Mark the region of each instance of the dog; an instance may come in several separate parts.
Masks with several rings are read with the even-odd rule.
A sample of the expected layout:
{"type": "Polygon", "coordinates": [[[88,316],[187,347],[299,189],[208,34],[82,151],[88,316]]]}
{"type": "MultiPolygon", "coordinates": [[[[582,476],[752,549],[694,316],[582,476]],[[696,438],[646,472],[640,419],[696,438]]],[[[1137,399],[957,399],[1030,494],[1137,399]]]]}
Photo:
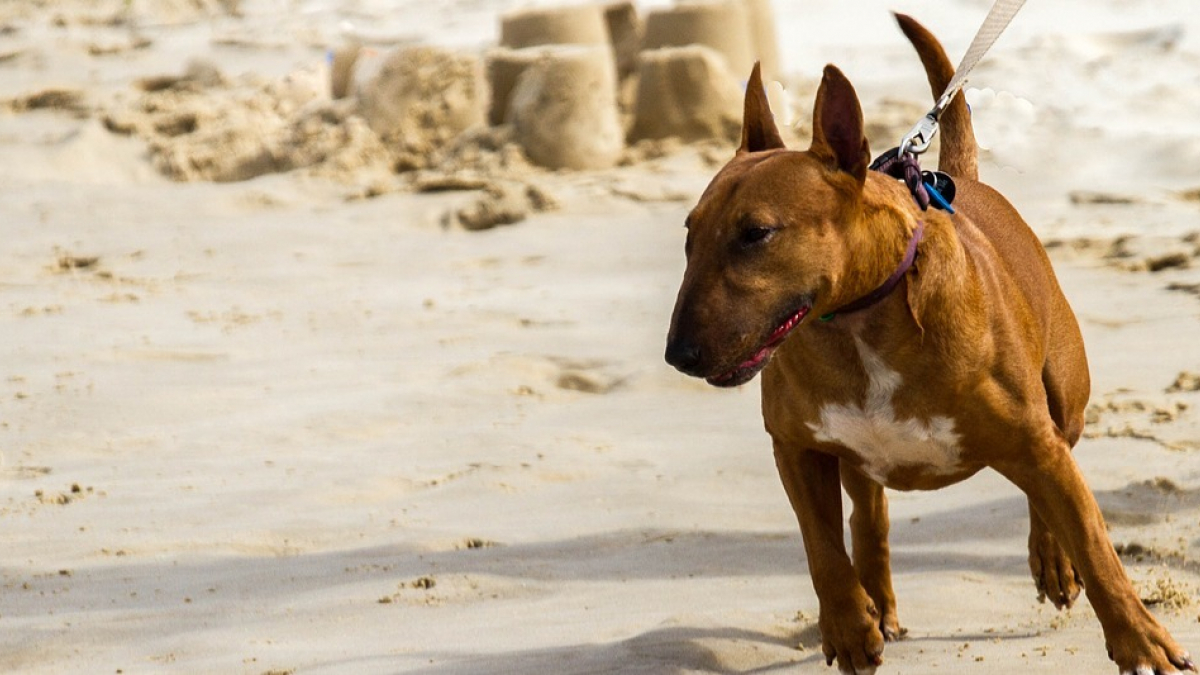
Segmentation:
{"type": "MultiPolygon", "coordinates": [[[[1029,499],[1029,564],[1040,595],[1062,609],[1085,588],[1103,629],[1110,657],[1124,674],[1196,671],[1191,658],[1140,602],[1107,535],[1101,513],[1071,454],[1082,432],[1091,383],[1080,329],[1037,237],[1009,202],[978,179],[976,146],[966,101],[960,92],[941,116],[942,143],[938,167],[956,182],[955,214],[919,208],[903,183],[868,168],[871,161],[858,95],[840,70],[826,66],[813,109],[813,138],[807,151],[788,150],[775,125],[756,64],[746,90],[740,148],[712,180],[686,219],[686,267],[671,319],[665,358],[676,369],[722,388],[744,384],[761,372],[762,412],[782,481],[800,526],[811,575],[820,606],[819,625],[826,662],[848,673],[875,673],[886,643],[902,636],[890,574],[886,488],[918,490],[940,489],[990,467],[1019,487],[1029,499]],[[844,544],[841,487],[852,501],[850,554],[844,544]]],[[[896,18],[920,57],[936,98],[955,72],[938,40],[909,16],[896,18]]]]}

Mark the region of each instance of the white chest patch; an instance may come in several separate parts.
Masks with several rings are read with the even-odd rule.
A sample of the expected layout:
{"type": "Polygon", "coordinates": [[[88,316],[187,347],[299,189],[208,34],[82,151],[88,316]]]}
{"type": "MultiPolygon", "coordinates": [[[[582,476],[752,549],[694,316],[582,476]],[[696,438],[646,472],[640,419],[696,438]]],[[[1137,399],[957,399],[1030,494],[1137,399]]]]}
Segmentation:
{"type": "Polygon", "coordinates": [[[935,474],[951,474],[959,465],[961,450],[953,418],[937,415],[926,421],[915,419],[897,419],[892,400],[903,383],[901,375],[892,369],[859,338],[855,337],[856,346],[868,379],[867,395],[863,404],[828,404],[821,407],[819,422],[808,424],[818,441],[837,443],[855,452],[862,460],[862,469],[873,479],[885,485],[892,470],[907,466],[918,467],[935,474]]]}

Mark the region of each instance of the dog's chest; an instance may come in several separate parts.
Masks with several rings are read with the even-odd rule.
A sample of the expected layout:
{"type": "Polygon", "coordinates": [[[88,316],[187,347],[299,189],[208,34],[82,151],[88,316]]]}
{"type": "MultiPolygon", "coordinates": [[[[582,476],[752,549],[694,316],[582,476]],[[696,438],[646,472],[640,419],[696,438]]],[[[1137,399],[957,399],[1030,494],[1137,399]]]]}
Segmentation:
{"type": "Polygon", "coordinates": [[[887,485],[898,471],[921,474],[944,475],[956,473],[960,469],[961,440],[952,417],[934,416],[927,419],[898,418],[894,405],[894,397],[904,383],[900,374],[891,368],[859,338],[855,338],[857,350],[868,379],[867,395],[861,403],[830,403],[819,407],[819,420],[808,424],[818,441],[835,443],[852,451],[861,461],[860,468],[877,482],[887,485]]]}

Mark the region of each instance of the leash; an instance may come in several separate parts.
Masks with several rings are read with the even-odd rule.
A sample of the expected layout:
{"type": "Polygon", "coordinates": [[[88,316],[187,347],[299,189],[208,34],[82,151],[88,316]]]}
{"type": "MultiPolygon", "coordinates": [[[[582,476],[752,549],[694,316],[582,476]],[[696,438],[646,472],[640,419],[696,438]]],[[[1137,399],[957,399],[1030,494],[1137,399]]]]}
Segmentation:
{"type": "Polygon", "coordinates": [[[918,155],[926,151],[938,129],[938,121],[942,113],[966,83],[969,74],[1008,26],[1017,13],[1025,5],[1025,0],[996,0],[943,93],[937,100],[934,106],[901,140],[899,148],[899,155],[913,154],[918,155]]]}

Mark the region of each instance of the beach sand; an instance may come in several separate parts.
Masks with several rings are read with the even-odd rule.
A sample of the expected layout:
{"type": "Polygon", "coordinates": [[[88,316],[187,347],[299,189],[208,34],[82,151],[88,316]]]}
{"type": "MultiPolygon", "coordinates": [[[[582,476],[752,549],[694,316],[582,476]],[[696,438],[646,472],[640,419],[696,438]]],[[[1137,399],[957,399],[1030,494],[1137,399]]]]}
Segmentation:
{"type": "MultiPolygon", "coordinates": [[[[824,673],[813,594],[798,530],[776,474],[755,383],[727,392],[681,376],[661,361],[666,329],[683,265],[683,217],[733,147],[723,142],[643,147],[614,170],[549,172],[504,159],[506,168],[428,177],[519,193],[519,223],[474,231],[457,224],[461,212],[493,209],[487,191],[419,189],[388,169],[369,133],[316,118],[303,154],[272,156],[273,169],[244,181],[223,161],[285,132],[323,78],[325,54],[352,34],[378,49],[418,42],[480,53],[495,43],[505,0],[101,3],[11,1],[0,8],[0,385],[1,671],[17,673],[824,673]],[[229,123],[222,144],[183,145],[189,124],[229,123]],[[199,84],[155,98],[145,80],[189,73],[199,84]]],[[[1141,595],[1184,646],[1200,651],[1200,181],[1200,18],[1189,0],[1072,0],[1028,5],[971,79],[983,178],[1008,195],[1046,244],[1084,331],[1092,367],[1093,405],[1077,456],[1141,595]]],[[[890,494],[894,580],[907,639],[887,646],[882,673],[1115,673],[1087,599],[1063,614],[1038,601],[1026,562],[1027,506],[1022,494],[991,471],[944,491],[890,494]]],[[[887,10],[911,12],[961,55],[990,4],[982,1],[776,1],[785,84],[802,128],[822,65],[836,62],[856,85],[877,140],[901,134],[930,104],[923,73],[887,10]]]]}

